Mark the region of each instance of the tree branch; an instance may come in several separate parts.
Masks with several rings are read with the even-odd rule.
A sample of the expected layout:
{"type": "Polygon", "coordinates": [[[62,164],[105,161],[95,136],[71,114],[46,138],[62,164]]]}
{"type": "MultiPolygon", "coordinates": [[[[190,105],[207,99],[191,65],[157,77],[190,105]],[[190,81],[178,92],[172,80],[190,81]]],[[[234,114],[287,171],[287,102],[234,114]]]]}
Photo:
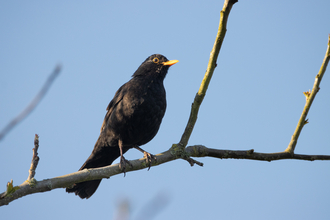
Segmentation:
{"type": "Polygon", "coordinates": [[[186,148],[186,152],[190,154],[190,156],[195,157],[212,157],[222,159],[248,159],[253,160],[266,161],[270,162],[276,160],[288,159],[305,160],[311,161],[318,160],[330,160],[330,155],[313,155],[291,154],[287,152],[269,153],[256,153],[253,149],[249,150],[237,150],[239,151],[231,150],[223,150],[208,148],[202,145],[196,145],[194,146],[190,146],[186,148]]]}
{"type": "Polygon", "coordinates": [[[297,126],[292,137],[290,142],[285,152],[287,152],[291,154],[293,154],[300,134],[304,125],[308,123],[308,119],[306,120],[307,115],[315,97],[317,93],[320,89],[319,85],[320,85],[322,78],[323,77],[330,59],[330,36],[329,34],[328,41],[328,45],[325,56],[318,74],[316,75],[315,80],[313,87],[312,92],[304,92],[304,93],[306,97],[306,103],[305,105],[302,113],[297,126]]]}
{"type": "MultiPolygon", "coordinates": [[[[57,177],[40,181],[33,180],[33,182],[29,181],[24,181],[21,185],[13,187],[13,182],[7,184],[7,188],[6,192],[0,195],[0,206],[7,205],[12,201],[27,195],[42,192],[50,191],[57,188],[65,188],[71,186],[75,183],[98,179],[107,178],[124,172],[119,168],[119,164],[114,164],[106,167],[91,169],[87,169],[62,176],[57,177]],[[14,188],[14,190],[11,189],[14,188]]],[[[132,166],[126,166],[126,173],[132,171],[144,169],[149,167],[149,164],[146,164],[145,158],[130,161],[132,166]]],[[[171,153],[170,150],[156,155],[158,161],[153,161],[152,166],[156,166],[176,159],[171,153]]]]}
{"type": "Polygon", "coordinates": [[[30,181],[34,178],[35,174],[35,171],[37,167],[39,160],[38,152],[39,144],[39,137],[36,133],[35,136],[34,143],[35,147],[33,149],[33,154],[31,164],[29,171],[29,175],[27,180],[30,181]]]}
{"type": "Polygon", "coordinates": [[[26,108],[8,124],[6,125],[0,133],[0,141],[2,140],[9,131],[24,119],[31,113],[40,102],[41,100],[45,95],[54,81],[56,77],[57,77],[61,70],[61,66],[57,65],[53,71],[49,76],[45,83],[39,92],[26,108]]]}
{"type": "MultiPolygon", "coordinates": [[[[214,45],[211,52],[206,72],[203,79],[199,89],[192,104],[190,116],[184,132],[179,143],[172,146],[172,150],[174,154],[181,154],[184,150],[187,145],[197,120],[199,109],[204,98],[207,90],[214,71],[217,65],[216,63],[226,32],[227,22],[232,6],[239,1],[235,0],[225,0],[223,7],[220,13],[220,20],[217,34],[214,45]]],[[[202,166],[203,164],[188,158],[179,156],[186,160],[192,165],[195,163],[202,166]]]]}
{"type": "MultiPolygon", "coordinates": [[[[59,188],[65,188],[76,183],[92,180],[106,178],[123,173],[118,164],[92,169],[87,169],[62,176],[57,177],[40,181],[24,181],[21,185],[13,187],[13,182],[7,184],[7,191],[0,196],[0,206],[7,205],[11,202],[26,195],[49,191],[59,188]]],[[[330,156],[324,155],[309,155],[291,154],[287,152],[271,153],[257,153],[252,150],[239,151],[229,150],[221,150],[209,148],[202,145],[196,145],[185,148],[184,154],[194,157],[212,157],[222,159],[246,159],[264,161],[269,161],[285,159],[307,160],[311,161],[318,160],[330,160],[330,156]]],[[[155,155],[157,157],[157,161],[153,161],[152,166],[156,166],[179,158],[172,154],[171,149],[162,153],[155,155]]],[[[126,167],[126,172],[141,170],[149,167],[144,158],[135,160],[131,160],[132,166],[126,167]]]]}

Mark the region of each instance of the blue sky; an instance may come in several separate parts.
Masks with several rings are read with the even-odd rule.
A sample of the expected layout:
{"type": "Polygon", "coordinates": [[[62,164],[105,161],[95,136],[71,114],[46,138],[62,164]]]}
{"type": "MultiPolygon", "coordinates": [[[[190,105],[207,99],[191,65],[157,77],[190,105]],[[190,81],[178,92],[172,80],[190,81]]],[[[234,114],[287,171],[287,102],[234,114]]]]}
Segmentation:
{"type": "MultiPolygon", "coordinates": [[[[40,134],[39,164],[36,175],[37,180],[59,176],[77,171],[90,154],[97,139],[107,106],[117,89],[128,80],[140,64],[151,54],[160,53],[171,59],[179,59],[179,63],[171,67],[165,81],[168,107],[160,129],[156,137],[142,148],[155,154],[165,151],[174,143],[179,141],[188,119],[191,105],[203,77],[216,34],[223,1],[69,1],[0,1],[0,8],[0,129],[24,109],[39,90],[55,66],[60,63],[64,68],[48,93],[32,114],[10,132],[0,143],[1,166],[0,191],[4,191],[6,183],[13,178],[14,184],[21,184],[27,177],[32,155],[34,133],[40,134]]],[[[238,150],[254,149],[258,152],[269,153],[283,151],[288,145],[305,103],[303,92],[311,89],[325,54],[330,27],[328,10],[330,6],[330,1],[272,1],[242,1],[234,5],[229,18],[227,32],[213,77],[200,111],[189,145],[202,144],[212,148],[238,150]]],[[[7,219],[31,218],[36,219],[114,219],[120,201],[127,200],[130,205],[130,219],[147,218],[146,206],[156,210],[157,202],[163,207],[153,219],[328,219],[330,191],[329,162],[317,161],[313,162],[285,160],[272,162],[227,159],[197,158],[205,165],[191,167],[186,161],[178,160],[146,170],[142,170],[112,177],[108,180],[103,180],[97,192],[88,200],[83,200],[60,189],[24,197],[1,209],[1,215],[7,219]]],[[[329,109],[330,79],[328,70],[325,75],[316,98],[308,116],[310,123],[303,128],[295,153],[330,155],[330,120],[329,109]]],[[[142,158],[141,153],[131,149],[125,156],[129,159],[142,158]]]]}

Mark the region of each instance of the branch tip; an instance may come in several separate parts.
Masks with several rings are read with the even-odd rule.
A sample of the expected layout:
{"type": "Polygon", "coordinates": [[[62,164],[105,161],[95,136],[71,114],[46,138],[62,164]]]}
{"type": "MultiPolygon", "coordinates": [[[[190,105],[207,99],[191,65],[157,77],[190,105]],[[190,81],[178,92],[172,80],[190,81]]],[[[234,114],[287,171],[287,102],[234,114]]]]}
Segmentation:
{"type": "Polygon", "coordinates": [[[40,159],[38,155],[39,141],[39,137],[36,133],[35,135],[34,144],[35,147],[32,149],[33,151],[32,159],[29,171],[29,175],[27,179],[28,183],[29,182],[34,179],[35,173],[35,171],[37,167],[39,160],[40,159]]]}
{"type": "Polygon", "coordinates": [[[203,167],[203,163],[200,162],[189,157],[190,158],[183,159],[186,160],[191,166],[195,166],[193,165],[196,164],[202,167],[203,167]]]}
{"type": "Polygon", "coordinates": [[[218,57],[227,29],[227,22],[232,6],[239,1],[235,0],[225,0],[223,7],[220,13],[220,19],[217,33],[213,47],[210,53],[210,57],[207,66],[206,72],[202,81],[199,89],[196,95],[193,103],[191,109],[190,115],[185,130],[182,135],[179,143],[182,143],[184,149],[187,145],[189,140],[197,120],[197,118],[200,106],[205,96],[207,90],[214,71],[217,65],[217,61],[218,57]]]}
{"type": "Polygon", "coordinates": [[[323,61],[320,69],[315,78],[314,84],[311,93],[310,90],[303,93],[306,97],[306,102],[303,110],[295,130],[293,134],[289,144],[285,152],[287,152],[293,155],[299,137],[304,125],[308,123],[308,118],[306,121],[306,118],[310,109],[314,99],[320,88],[319,86],[324,75],[328,64],[330,59],[330,36],[329,36],[327,49],[326,52],[325,57],[323,61]]]}

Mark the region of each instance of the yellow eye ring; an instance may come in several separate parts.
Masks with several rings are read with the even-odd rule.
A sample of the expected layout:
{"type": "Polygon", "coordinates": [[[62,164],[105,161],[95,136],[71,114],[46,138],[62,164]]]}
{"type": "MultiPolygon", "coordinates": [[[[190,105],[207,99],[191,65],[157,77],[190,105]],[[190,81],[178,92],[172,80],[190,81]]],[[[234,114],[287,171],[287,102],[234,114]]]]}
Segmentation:
{"type": "Polygon", "coordinates": [[[155,63],[159,63],[159,59],[158,58],[154,58],[152,61],[155,63]]]}

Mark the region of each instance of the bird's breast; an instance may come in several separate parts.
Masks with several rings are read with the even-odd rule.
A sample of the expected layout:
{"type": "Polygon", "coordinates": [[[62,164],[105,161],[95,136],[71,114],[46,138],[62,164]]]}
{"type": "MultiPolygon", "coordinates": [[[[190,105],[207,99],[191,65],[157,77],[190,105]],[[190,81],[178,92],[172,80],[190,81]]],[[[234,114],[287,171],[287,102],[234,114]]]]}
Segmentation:
{"type": "Polygon", "coordinates": [[[116,133],[118,137],[120,136],[124,144],[129,145],[142,145],[150,141],[157,133],[166,110],[166,93],[163,84],[156,81],[151,81],[148,83],[136,83],[127,88],[123,97],[123,98],[113,110],[109,124],[112,128],[111,130],[116,133]]]}

